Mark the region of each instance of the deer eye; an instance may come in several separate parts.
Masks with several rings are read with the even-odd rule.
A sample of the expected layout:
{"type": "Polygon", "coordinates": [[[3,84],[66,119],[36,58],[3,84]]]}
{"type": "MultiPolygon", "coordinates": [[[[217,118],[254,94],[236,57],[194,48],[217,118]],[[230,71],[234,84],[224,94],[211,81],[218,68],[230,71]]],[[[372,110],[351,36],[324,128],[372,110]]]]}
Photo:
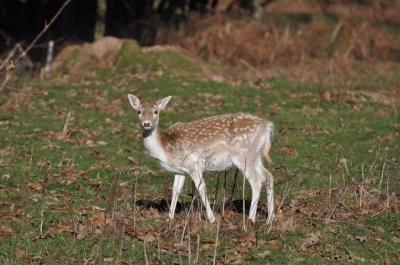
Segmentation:
{"type": "Polygon", "coordinates": [[[158,110],[156,110],[155,109],[154,114],[158,114],[158,110]]]}
{"type": "Polygon", "coordinates": [[[137,112],[140,116],[141,112],[139,109],[137,112]]]}

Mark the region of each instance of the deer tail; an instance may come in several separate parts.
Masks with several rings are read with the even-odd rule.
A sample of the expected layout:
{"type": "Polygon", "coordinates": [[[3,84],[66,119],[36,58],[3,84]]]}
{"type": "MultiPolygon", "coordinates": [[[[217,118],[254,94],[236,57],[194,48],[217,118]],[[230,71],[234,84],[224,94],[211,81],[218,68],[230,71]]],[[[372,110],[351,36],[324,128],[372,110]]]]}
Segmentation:
{"type": "Polygon", "coordinates": [[[267,122],[267,137],[264,146],[263,151],[263,155],[267,161],[271,164],[273,164],[273,162],[269,155],[269,152],[271,147],[272,139],[274,132],[274,124],[271,122],[267,122]]]}

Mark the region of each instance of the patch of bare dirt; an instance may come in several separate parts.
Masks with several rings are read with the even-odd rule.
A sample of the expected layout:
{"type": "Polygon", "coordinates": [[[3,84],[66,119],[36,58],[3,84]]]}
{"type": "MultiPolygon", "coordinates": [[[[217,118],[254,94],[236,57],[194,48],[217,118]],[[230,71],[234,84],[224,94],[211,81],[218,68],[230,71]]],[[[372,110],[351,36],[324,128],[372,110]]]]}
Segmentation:
{"type": "Polygon", "coordinates": [[[101,66],[106,67],[110,67],[114,65],[116,56],[120,50],[122,46],[122,40],[114,37],[105,37],[89,45],[83,47],[82,52],[86,54],[92,58],[101,66]]]}

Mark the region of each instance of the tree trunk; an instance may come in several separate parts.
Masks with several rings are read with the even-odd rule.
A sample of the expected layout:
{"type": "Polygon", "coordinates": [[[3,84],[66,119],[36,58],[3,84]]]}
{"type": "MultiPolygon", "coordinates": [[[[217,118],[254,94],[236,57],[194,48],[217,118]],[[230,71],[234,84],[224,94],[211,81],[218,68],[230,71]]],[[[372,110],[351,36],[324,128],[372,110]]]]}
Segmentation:
{"type": "Polygon", "coordinates": [[[260,20],[261,18],[262,9],[261,0],[251,0],[251,8],[252,14],[254,19],[260,20]]]}
{"type": "Polygon", "coordinates": [[[97,0],[97,11],[96,22],[95,26],[94,39],[95,41],[103,37],[104,37],[105,28],[106,10],[107,5],[106,1],[108,0],[97,0]]]}

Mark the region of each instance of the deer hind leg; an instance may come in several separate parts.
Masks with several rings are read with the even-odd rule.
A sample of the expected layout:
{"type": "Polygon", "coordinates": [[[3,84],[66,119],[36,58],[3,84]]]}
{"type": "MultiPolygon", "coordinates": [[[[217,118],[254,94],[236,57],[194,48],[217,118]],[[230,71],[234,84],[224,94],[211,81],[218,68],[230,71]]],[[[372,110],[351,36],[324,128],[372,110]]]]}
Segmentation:
{"type": "Polygon", "coordinates": [[[169,217],[174,220],[174,216],[178,199],[183,187],[185,179],[185,175],[176,174],[175,177],[173,186],[173,190],[171,203],[169,213],[169,217]]]}
{"type": "Polygon", "coordinates": [[[251,186],[252,192],[252,197],[251,204],[249,212],[249,217],[254,223],[256,219],[256,217],[258,204],[262,187],[262,180],[258,175],[255,170],[249,170],[249,169],[245,172],[243,172],[251,186]]]}
{"type": "Polygon", "coordinates": [[[202,176],[202,172],[197,168],[197,169],[192,171],[190,175],[194,182],[195,186],[197,189],[199,193],[202,200],[204,207],[205,205],[207,216],[211,223],[215,222],[215,217],[212,211],[208,198],[207,199],[206,186],[204,180],[202,176]]]}
{"type": "Polygon", "coordinates": [[[263,166],[262,162],[261,158],[256,165],[256,170],[263,180],[263,182],[266,188],[267,198],[268,211],[267,224],[271,223],[273,222],[275,218],[274,207],[274,191],[273,184],[274,180],[272,174],[263,166]]]}
{"type": "Polygon", "coordinates": [[[263,183],[263,180],[259,175],[256,170],[254,161],[248,160],[246,161],[234,161],[234,164],[239,168],[250,184],[252,191],[252,197],[251,204],[249,212],[249,217],[254,223],[256,219],[256,217],[258,204],[262,187],[263,183]]]}

